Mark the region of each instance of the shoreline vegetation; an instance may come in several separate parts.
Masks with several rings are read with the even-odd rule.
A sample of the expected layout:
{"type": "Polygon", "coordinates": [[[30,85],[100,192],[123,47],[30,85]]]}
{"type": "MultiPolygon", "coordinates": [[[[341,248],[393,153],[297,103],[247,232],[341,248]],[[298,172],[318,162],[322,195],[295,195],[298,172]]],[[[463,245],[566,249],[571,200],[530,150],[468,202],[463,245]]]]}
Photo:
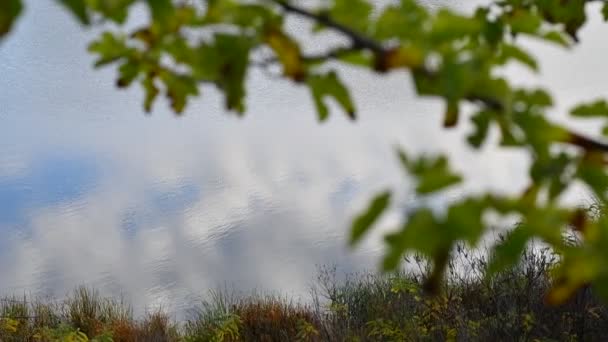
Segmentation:
{"type": "Polygon", "coordinates": [[[608,339],[608,307],[588,288],[581,289],[574,297],[560,306],[547,306],[543,300],[551,284],[550,272],[560,258],[548,249],[527,250],[517,266],[488,278],[483,274],[488,258],[458,247],[456,262],[451,263],[439,296],[429,297],[423,292],[424,276],[429,268],[421,257],[408,258],[409,270],[387,275],[360,273],[339,277],[334,267],[321,267],[310,293],[310,303],[302,304],[280,296],[238,295],[225,291],[212,292],[184,322],[177,322],[161,310],[135,318],[129,304],[119,300],[101,297],[95,289],[78,287],[67,300],[59,302],[13,297],[0,299],[0,341],[126,341],[214,341],[476,341],[500,340],[505,341],[595,341],[608,339]]]}

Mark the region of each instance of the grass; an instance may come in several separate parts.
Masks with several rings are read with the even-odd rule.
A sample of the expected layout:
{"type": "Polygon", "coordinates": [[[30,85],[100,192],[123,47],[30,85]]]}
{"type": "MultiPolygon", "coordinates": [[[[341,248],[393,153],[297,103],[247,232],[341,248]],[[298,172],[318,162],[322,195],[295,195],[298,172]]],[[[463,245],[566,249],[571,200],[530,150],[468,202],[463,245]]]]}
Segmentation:
{"type": "Polygon", "coordinates": [[[370,273],[351,274],[340,278],[334,268],[321,268],[307,304],[292,301],[285,297],[252,294],[244,297],[228,291],[211,292],[185,322],[175,322],[165,313],[158,311],[135,318],[129,305],[123,301],[101,297],[95,290],[83,287],[76,289],[68,299],[62,302],[14,297],[0,299],[0,341],[186,341],[468,341],[502,340],[507,341],[598,341],[608,339],[608,307],[595,296],[590,288],[581,289],[569,302],[557,307],[545,306],[544,297],[551,284],[549,272],[559,259],[547,249],[526,252],[518,266],[488,279],[484,277],[485,258],[460,248],[457,262],[450,264],[447,282],[443,285],[442,294],[436,297],[426,297],[422,290],[427,265],[423,260],[414,257],[408,260],[416,269],[383,276],[370,273]]]}

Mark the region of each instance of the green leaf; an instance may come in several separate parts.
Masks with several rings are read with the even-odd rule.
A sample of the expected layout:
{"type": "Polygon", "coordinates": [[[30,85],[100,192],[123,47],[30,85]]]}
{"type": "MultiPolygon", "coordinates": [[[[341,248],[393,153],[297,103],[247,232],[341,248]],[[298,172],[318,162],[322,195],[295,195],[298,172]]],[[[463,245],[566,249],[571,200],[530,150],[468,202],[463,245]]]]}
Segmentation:
{"type": "Polygon", "coordinates": [[[128,10],[129,6],[133,4],[136,0],[87,0],[87,4],[91,9],[100,13],[105,17],[119,24],[124,23],[128,15],[128,10]]]}
{"type": "Polygon", "coordinates": [[[528,93],[528,101],[530,105],[545,108],[553,105],[553,100],[550,94],[543,90],[539,89],[535,89],[534,91],[528,93]]]}
{"type": "Polygon", "coordinates": [[[547,22],[558,24],[562,24],[564,27],[566,32],[575,40],[577,40],[577,35],[578,31],[586,21],[585,5],[588,0],[570,0],[566,2],[562,2],[561,0],[550,0],[546,1],[538,2],[537,5],[539,8],[540,12],[547,22]]]}
{"type": "Polygon", "coordinates": [[[604,3],[601,10],[603,17],[604,21],[608,21],[608,3],[604,3]]]}
{"type": "Polygon", "coordinates": [[[166,89],[166,97],[170,100],[170,104],[175,113],[181,113],[185,107],[188,96],[195,96],[199,94],[196,80],[187,75],[183,75],[170,72],[164,72],[160,74],[160,79],[164,82],[166,89]]]}
{"type": "Polygon", "coordinates": [[[332,97],[343,109],[349,118],[355,120],[355,109],[347,88],[346,88],[333,70],[328,73],[323,75],[312,75],[307,78],[307,83],[311,91],[314,102],[318,113],[318,117],[321,122],[327,119],[329,114],[329,110],[325,101],[325,97],[332,97]]]}
{"type": "Polygon", "coordinates": [[[249,55],[253,43],[249,37],[243,35],[221,34],[216,34],[213,48],[217,54],[218,59],[213,62],[218,64],[219,68],[215,70],[216,76],[216,84],[225,92],[226,100],[226,108],[229,110],[234,110],[242,114],[245,110],[244,99],[246,92],[244,84],[248,67],[249,59],[249,55]]]}
{"type": "Polygon", "coordinates": [[[391,193],[387,191],[379,194],[374,197],[366,211],[359,215],[354,221],[351,230],[351,235],[348,243],[352,246],[359,242],[364,235],[371,227],[390,204],[391,193]]]}
{"type": "Polygon", "coordinates": [[[152,108],[152,105],[159,93],[159,88],[154,84],[154,79],[151,75],[147,75],[141,82],[142,87],[145,93],[144,108],[145,112],[150,112],[152,108]]]}
{"type": "Polygon", "coordinates": [[[132,61],[128,61],[124,63],[119,67],[119,77],[117,81],[117,86],[120,88],[127,87],[136,79],[141,69],[141,65],[132,61]]]}
{"type": "Polygon", "coordinates": [[[85,25],[89,25],[90,21],[85,0],[57,0],[72,12],[78,19],[81,23],[85,25]]]}
{"type": "Polygon", "coordinates": [[[534,14],[527,10],[519,8],[507,17],[507,23],[510,25],[512,33],[517,33],[536,34],[540,27],[542,23],[542,19],[536,14],[534,14]]]}
{"type": "Polygon", "coordinates": [[[459,39],[467,36],[479,34],[482,30],[482,23],[476,18],[472,18],[456,14],[442,8],[437,14],[432,26],[430,34],[430,38],[436,41],[443,41],[459,39]]]}
{"type": "Polygon", "coordinates": [[[478,8],[476,15],[481,18],[484,22],[483,35],[490,45],[494,46],[498,44],[504,38],[505,28],[504,24],[501,20],[491,21],[487,20],[489,13],[488,9],[478,8]]]}
{"type": "Polygon", "coordinates": [[[571,115],[581,117],[589,117],[608,116],[608,102],[605,100],[598,100],[591,103],[586,104],[582,104],[577,106],[570,111],[571,115]]]}
{"type": "MultiPolygon", "coordinates": [[[[182,37],[176,37],[167,42],[165,42],[163,46],[168,54],[179,64],[187,65],[192,67],[194,69],[195,65],[194,64],[198,62],[197,57],[198,51],[195,51],[195,48],[191,47],[188,42],[186,38],[182,37]]],[[[195,74],[194,70],[193,74],[195,74]]]]}
{"type": "Polygon", "coordinates": [[[174,11],[174,7],[171,0],[146,0],[152,16],[153,21],[163,26],[167,24],[172,15],[174,11]]]}
{"type": "Polygon", "coordinates": [[[423,177],[421,183],[420,181],[416,189],[417,193],[425,194],[435,192],[453,185],[460,183],[462,179],[459,175],[449,174],[442,175],[435,171],[433,173],[423,177]]]}
{"type": "Polygon", "coordinates": [[[244,99],[246,94],[245,83],[249,62],[249,54],[254,43],[247,35],[216,33],[211,42],[206,42],[194,48],[190,48],[183,42],[173,46],[170,52],[192,68],[192,77],[199,81],[212,82],[225,94],[225,106],[227,110],[233,110],[239,113],[243,113],[245,109],[244,99]]]}
{"type": "Polygon", "coordinates": [[[386,39],[399,38],[403,40],[412,39],[419,37],[429,17],[428,12],[415,1],[409,0],[402,0],[399,5],[387,6],[377,20],[375,25],[374,36],[379,39],[385,40],[386,39]]]}
{"type": "Polygon", "coordinates": [[[403,165],[416,179],[417,183],[416,191],[420,194],[426,194],[438,191],[459,183],[462,181],[462,177],[452,172],[449,168],[447,157],[443,156],[433,157],[424,155],[415,160],[409,160],[403,151],[399,151],[400,158],[403,165]]]}
{"type": "Polygon", "coordinates": [[[196,79],[213,82],[217,82],[220,77],[222,67],[224,62],[218,47],[217,44],[202,44],[197,47],[190,53],[185,49],[177,48],[179,49],[172,49],[170,53],[178,60],[185,61],[192,58],[192,61],[188,63],[192,67],[193,75],[196,79]]]}
{"type": "Polygon", "coordinates": [[[23,8],[21,0],[2,0],[0,3],[0,38],[1,38],[10,31],[14,22],[21,13],[23,8]]]}
{"type": "Polygon", "coordinates": [[[515,121],[523,132],[525,136],[528,145],[534,148],[535,152],[543,154],[548,153],[552,143],[557,142],[561,142],[567,140],[568,132],[561,127],[548,121],[544,116],[534,113],[530,111],[526,111],[515,116],[515,121]]]}
{"type": "Polygon", "coordinates": [[[237,3],[231,0],[207,0],[207,10],[204,17],[203,22],[207,24],[231,24],[243,28],[253,28],[260,31],[266,24],[277,25],[281,23],[281,18],[274,14],[268,7],[255,4],[251,4],[237,3]]]}
{"type": "MultiPolygon", "coordinates": [[[[521,229],[526,229],[532,234],[543,239],[545,242],[549,243],[558,248],[563,244],[563,230],[567,228],[571,215],[570,211],[556,206],[534,207],[534,203],[527,205],[527,208],[524,208],[525,220],[521,224],[521,229]]],[[[525,206],[525,198],[521,201],[525,206]]]]}
{"type": "Polygon", "coordinates": [[[536,157],[530,169],[530,174],[531,178],[536,184],[549,183],[549,199],[554,200],[564,191],[571,180],[567,167],[571,166],[572,162],[571,158],[566,153],[561,153],[556,156],[549,156],[545,158],[541,158],[541,155],[536,157]]]}
{"type": "Polygon", "coordinates": [[[501,48],[501,53],[500,58],[503,63],[507,61],[512,59],[517,61],[527,66],[534,71],[538,71],[538,65],[535,59],[527,52],[523,49],[511,44],[504,44],[501,48]]]}
{"type": "Polygon", "coordinates": [[[482,145],[485,140],[487,136],[492,118],[492,113],[488,111],[479,111],[471,117],[471,121],[472,121],[475,128],[475,131],[468,136],[467,140],[472,147],[478,148],[482,145]]]}
{"type": "Polygon", "coordinates": [[[100,67],[116,61],[122,58],[126,57],[127,53],[129,50],[126,45],[124,38],[116,36],[109,32],[104,32],[100,38],[89,45],[88,50],[90,52],[98,54],[99,56],[95,63],[95,67],[100,67]]]}
{"type": "Polygon", "coordinates": [[[577,177],[584,181],[594,192],[597,197],[602,200],[606,200],[606,193],[608,189],[608,174],[605,169],[602,155],[594,153],[588,153],[587,157],[579,165],[577,172],[577,177]]]}
{"type": "Polygon", "coordinates": [[[565,35],[557,31],[551,31],[544,33],[539,37],[549,42],[551,42],[559,45],[566,48],[571,46],[571,43],[565,35]]]}
{"type": "Polygon", "coordinates": [[[419,251],[427,257],[431,257],[446,247],[445,238],[445,231],[436,219],[431,210],[427,208],[421,208],[409,216],[408,220],[400,231],[389,234],[384,238],[387,245],[387,251],[383,260],[383,270],[387,271],[394,270],[399,264],[404,254],[409,251],[414,250],[419,251]]]}
{"type": "Polygon", "coordinates": [[[332,0],[332,3],[327,14],[334,20],[355,30],[362,33],[366,33],[369,28],[369,18],[374,7],[366,0],[332,0]]]}
{"type": "Polygon", "coordinates": [[[487,269],[486,277],[490,278],[497,273],[515,265],[519,262],[531,236],[531,232],[521,227],[517,227],[507,234],[499,239],[499,242],[492,251],[487,269]]]}
{"type": "Polygon", "coordinates": [[[478,241],[485,229],[485,226],[483,222],[483,214],[489,204],[482,200],[473,198],[470,198],[458,203],[452,204],[449,208],[445,223],[453,240],[465,240],[471,245],[475,245],[478,241]]]}

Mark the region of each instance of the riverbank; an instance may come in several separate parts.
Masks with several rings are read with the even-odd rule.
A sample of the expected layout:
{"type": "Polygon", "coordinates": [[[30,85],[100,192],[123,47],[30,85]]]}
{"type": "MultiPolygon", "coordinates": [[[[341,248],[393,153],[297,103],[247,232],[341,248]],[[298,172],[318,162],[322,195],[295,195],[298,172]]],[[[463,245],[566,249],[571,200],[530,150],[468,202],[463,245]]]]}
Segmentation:
{"type": "Polygon", "coordinates": [[[111,298],[102,298],[94,289],[82,287],[75,290],[69,298],[60,302],[33,298],[13,297],[0,299],[0,341],[54,341],[69,338],[73,341],[358,341],[435,341],[456,340],[461,341],[512,340],[605,340],[608,336],[608,308],[587,287],[562,306],[554,307],[545,305],[544,297],[551,284],[549,273],[558,259],[548,249],[525,253],[520,266],[486,279],[481,271],[487,260],[464,250],[459,253],[458,268],[453,263],[448,271],[449,282],[443,285],[442,294],[436,297],[427,297],[422,290],[425,263],[419,259],[409,259],[412,270],[384,276],[369,273],[340,276],[333,268],[321,268],[313,286],[308,304],[302,304],[281,296],[261,295],[241,295],[227,291],[212,291],[186,321],[177,322],[161,310],[150,312],[142,317],[135,317],[127,302],[111,298]]]}

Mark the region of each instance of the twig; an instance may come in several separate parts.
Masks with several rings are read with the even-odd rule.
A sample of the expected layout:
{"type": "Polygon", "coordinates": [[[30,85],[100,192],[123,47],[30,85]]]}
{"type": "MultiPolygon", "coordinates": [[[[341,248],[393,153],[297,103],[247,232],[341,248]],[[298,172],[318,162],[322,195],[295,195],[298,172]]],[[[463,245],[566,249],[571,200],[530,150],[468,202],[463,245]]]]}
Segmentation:
{"type": "Polygon", "coordinates": [[[353,47],[357,49],[366,48],[378,54],[386,53],[384,47],[378,42],[348,27],[333,20],[332,18],[325,14],[315,14],[305,9],[291,4],[284,0],[270,0],[282,8],[287,12],[299,15],[313,20],[318,23],[331,28],[347,36],[353,42],[353,47]]]}

